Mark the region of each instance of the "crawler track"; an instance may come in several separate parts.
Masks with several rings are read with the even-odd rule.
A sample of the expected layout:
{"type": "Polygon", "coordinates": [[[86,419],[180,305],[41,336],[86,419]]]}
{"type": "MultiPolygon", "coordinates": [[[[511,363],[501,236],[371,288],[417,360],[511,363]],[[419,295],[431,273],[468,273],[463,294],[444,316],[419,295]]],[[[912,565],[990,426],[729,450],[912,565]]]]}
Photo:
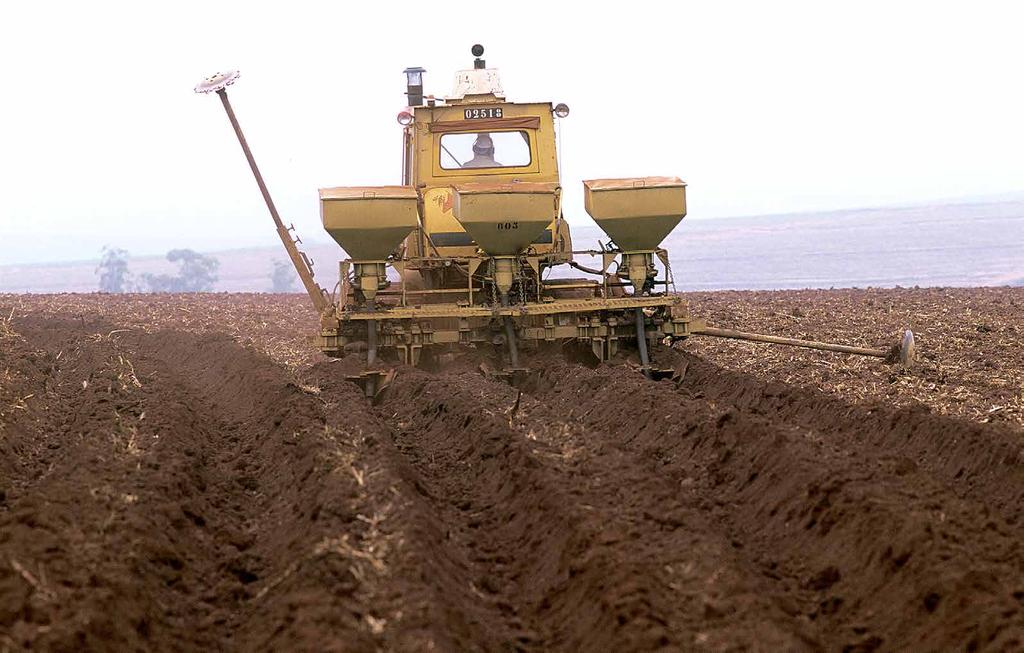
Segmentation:
{"type": "Polygon", "coordinates": [[[591,650],[1015,650],[1024,646],[1023,450],[1018,426],[969,422],[882,401],[848,402],[832,394],[728,370],[687,352],[659,352],[686,364],[682,383],[646,381],[626,366],[591,367],[548,359],[522,392],[458,366],[436,373],[404,368],[376,406],[345,380],[346,360],[288,367],[223,334],[141,327],[103,315],[62,316],[24,313],[0,331],[0,650],[591,650]]]}

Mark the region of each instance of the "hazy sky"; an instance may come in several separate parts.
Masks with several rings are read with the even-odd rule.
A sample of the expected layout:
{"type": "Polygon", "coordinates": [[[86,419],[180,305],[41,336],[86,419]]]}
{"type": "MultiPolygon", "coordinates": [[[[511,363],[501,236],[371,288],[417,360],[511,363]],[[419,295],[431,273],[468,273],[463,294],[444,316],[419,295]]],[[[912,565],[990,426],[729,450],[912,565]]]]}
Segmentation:
{"type": "Polygon", "coordinates": [[[346,2],[204,2],[5,2],[0,9],[0,66],[4,88],[0,111],[0,263],[94,258],[105,243],[148,255],[181,246],[209,250],[275,243],[273,228],[218,100],[191,92],[201,76],[232,67],[243,73],[229,94],[280,210],[306,240],[324,240],[317,209],[317,187],[400,183],[400,129],[394,117],[404,107],[404,67],[424,66],[427,92],[447,96],[456,69],[471,67],[470,45],[484,43],[488,65],[499,69],[509,101],[565,101],[573,111],[562,127],[564,206],[571,222],[586,222],[580,180],[595,177],[678,174],[689,182],[690,218],[852,207],[1024,191],[1024,4],[1013,2],[859,2],[471,3],[458,3],[346,2]]]}

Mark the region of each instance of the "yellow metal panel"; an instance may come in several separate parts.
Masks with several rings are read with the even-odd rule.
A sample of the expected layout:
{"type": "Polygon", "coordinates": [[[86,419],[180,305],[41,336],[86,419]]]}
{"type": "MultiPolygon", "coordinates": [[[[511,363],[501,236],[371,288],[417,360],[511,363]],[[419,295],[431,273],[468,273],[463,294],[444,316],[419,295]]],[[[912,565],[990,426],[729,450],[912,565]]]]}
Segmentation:
{"type": "MultiPolygon", "coordinates": [[[[472,123],[465,118],[466,105],[439,107],[416,107],[413,139],[414,161],[413,175],[416,186],[423,185],[428,188],[466,182],[485,182],[517,179],[523,181],[558,181],[558,172],[554,125],[550,103],[520,104],[496,101],[488,104],[474,104],[472,108],[501,108],[503,118],[521,118],[536,117],[540,126],[536,129],[528,129],[531,139],[531,165],[520,168],[445,170],[440,167],[439,134],[430,132],[431,124],[438,122],[451,122],[472,123]]],[[[473,132],[473,127],[467,127],[464,131],[473,132]]]]}
{"type": "MultiPolygon", "coordinates": [[[[433,244],[437,249],[437,254],[441,256],[472,256],[476,254],[477,247],[454,215],[454,190],[448,186],[425,189],[423,193],[424,226],[433,244]]],[[[427,245],[428,253],[434,254],[427,245]]]]}

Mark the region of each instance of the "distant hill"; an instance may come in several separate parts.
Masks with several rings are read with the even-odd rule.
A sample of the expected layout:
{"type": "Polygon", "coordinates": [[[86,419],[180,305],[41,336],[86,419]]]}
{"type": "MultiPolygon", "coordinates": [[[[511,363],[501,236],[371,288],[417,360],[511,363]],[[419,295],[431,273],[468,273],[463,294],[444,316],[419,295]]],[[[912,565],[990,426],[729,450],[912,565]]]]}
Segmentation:
{"type": "MultiPolygon", "coordinates": [[[[858,287],[1024,285],[1024,200],[891,207],[842,211],[683,221],[663,244],[669,251],[678,290],[858,287]]],[[[0,266],[0,292],[91,292],[97,290],[96,260],[53,264],[0,266]]],[[[220,262],[217,291],[269,291],[274,260],[288,260],[282,247],[210,251],[220,262]]],[[[314,261],[321,284],[330,287],[337,281],[337,261],[345,256],[334,244],[317,243],[303,248],[314,261]]],[[[572,225],[574,249],[596,248],[597,240],[608,240],[595,224],[572,225]]],[[[131,258],[130,265],[133,274],[173,272],[172,266],[161,257],[131,258]]]]}
{"type": "Polygon", "coordinates": [[[1013,285],[1024,283],[1024,201],[965,203],[727,219],[687,221],[666,240],[681,289],[744,289],[850,287],[1013,285]]]}

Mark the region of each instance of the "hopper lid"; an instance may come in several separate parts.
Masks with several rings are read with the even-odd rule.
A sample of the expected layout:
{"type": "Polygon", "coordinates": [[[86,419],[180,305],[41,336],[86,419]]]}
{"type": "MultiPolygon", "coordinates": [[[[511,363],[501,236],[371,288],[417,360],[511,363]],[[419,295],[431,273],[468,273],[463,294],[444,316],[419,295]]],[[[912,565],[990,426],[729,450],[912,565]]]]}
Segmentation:
{"type": "Polygon", "coordinates": [[[486,194],[486,195],[523,193],[534,194],[540,193],[545,194],[558,192],[559,187],[557,183],[547,182],[517,182],[509,183],[487,182],[453,184],[455,191],[462,195],[486,194]]]}
{"type": "Polygon", "coordinates": [[[665,177],[654,176],[646,177],[583,180],[583,184],[591,191],[622,190],[636,188],[682,187],[687,184],[678,177],[665,177]]]}
{"type": "Polygon", "coordinates": [[[406,199],[418,197],[415,189],[411,186],[396,186],[346,187],[320,188],[319,192],[321,200],[338,200],[368,198],[387,199],[406,199]]]}

